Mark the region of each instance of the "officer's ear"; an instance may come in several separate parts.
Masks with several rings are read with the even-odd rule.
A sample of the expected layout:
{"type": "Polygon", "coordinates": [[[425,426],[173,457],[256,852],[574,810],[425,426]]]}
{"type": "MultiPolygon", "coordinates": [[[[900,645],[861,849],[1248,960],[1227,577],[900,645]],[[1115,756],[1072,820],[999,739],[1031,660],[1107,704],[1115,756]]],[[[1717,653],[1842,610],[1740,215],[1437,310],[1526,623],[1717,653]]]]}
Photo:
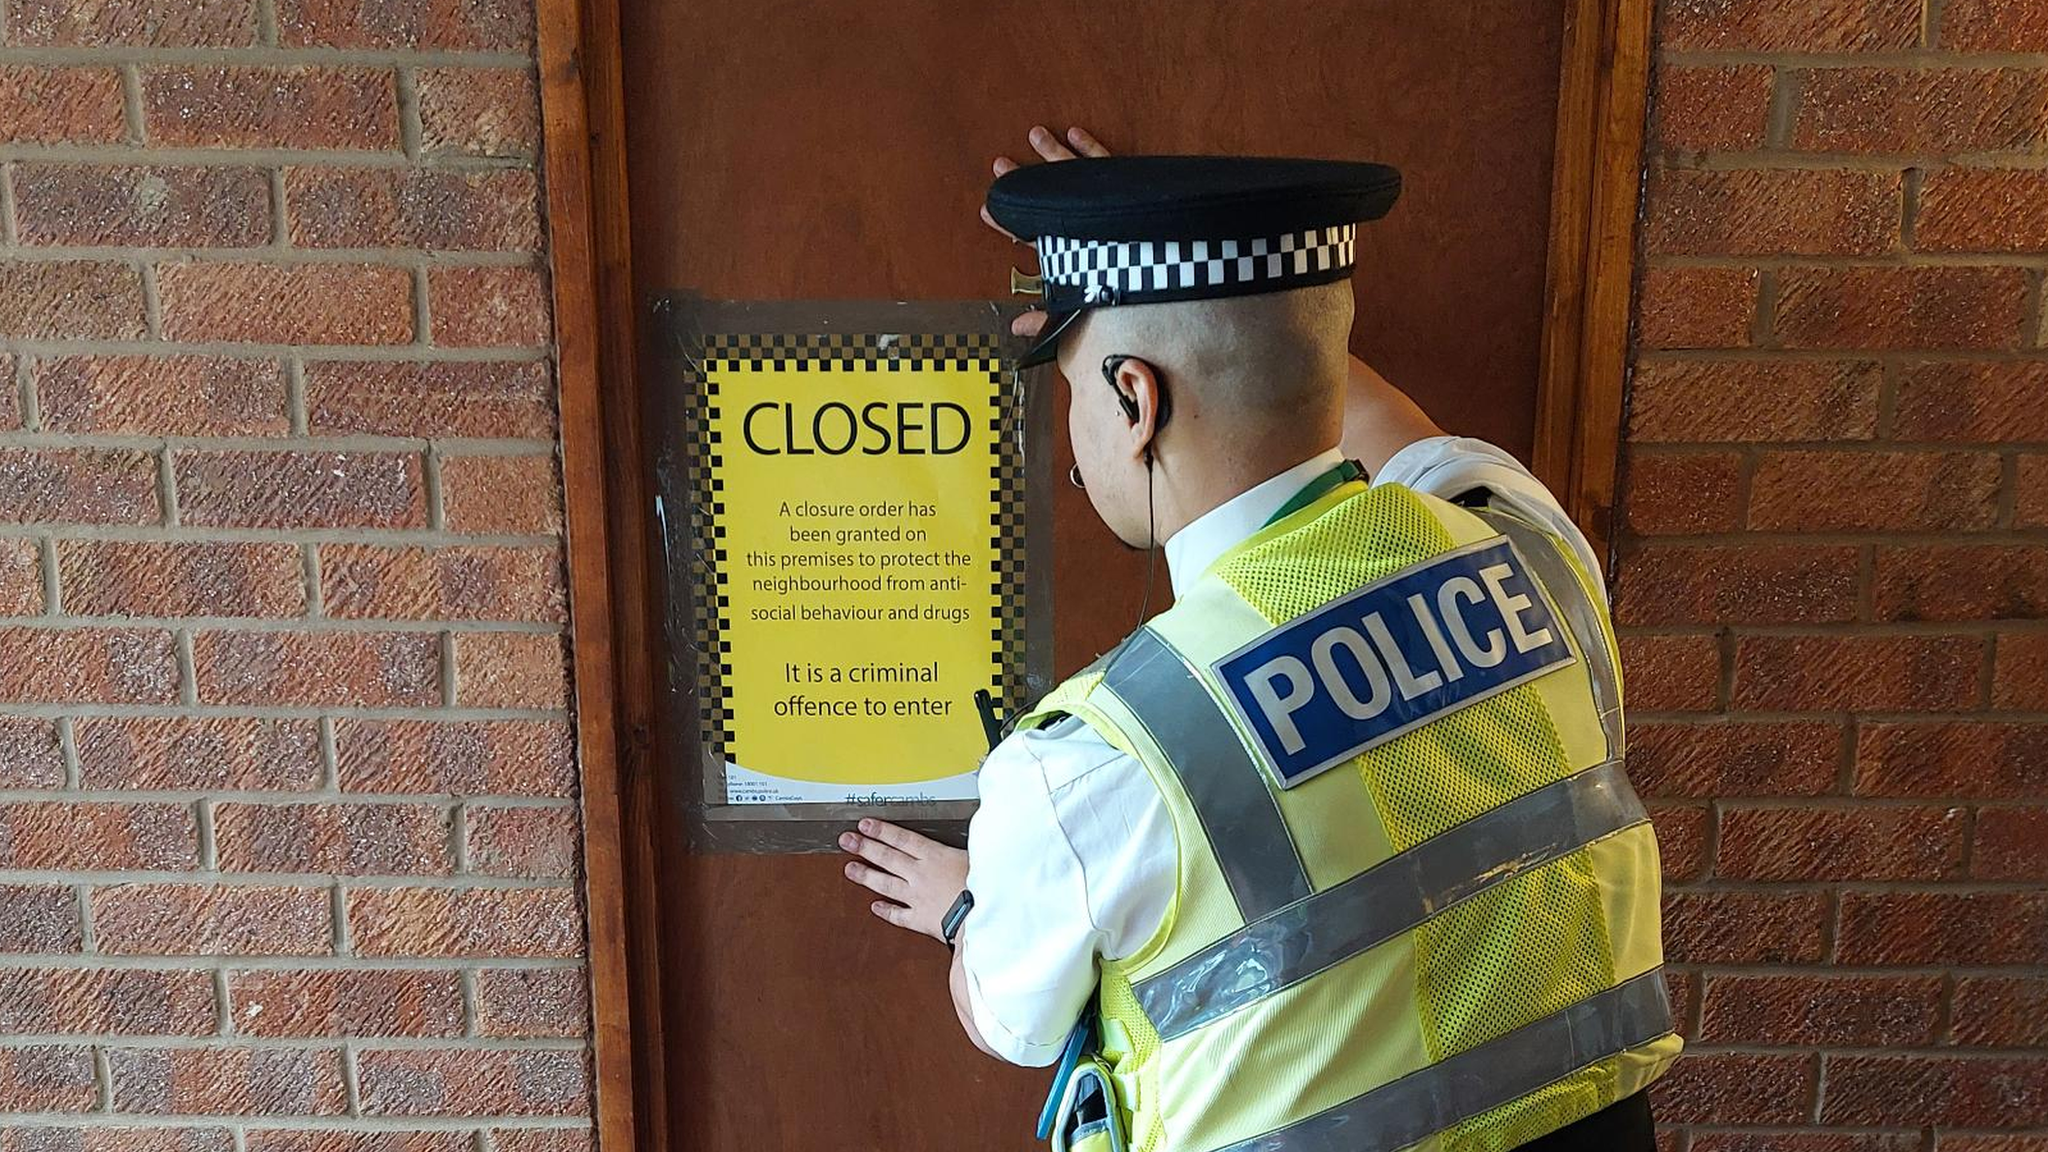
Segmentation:
{"type": "Polygon", "coordinates": [[[1155,366],[1140,357],[1112,354],[1103,361],[1103,374],[1130,426],[1129,431],[1134,447],[1149,458],[1155,440],[1164,427],[1170,411],[1170,401],[1163,378],[1155,366]]]}

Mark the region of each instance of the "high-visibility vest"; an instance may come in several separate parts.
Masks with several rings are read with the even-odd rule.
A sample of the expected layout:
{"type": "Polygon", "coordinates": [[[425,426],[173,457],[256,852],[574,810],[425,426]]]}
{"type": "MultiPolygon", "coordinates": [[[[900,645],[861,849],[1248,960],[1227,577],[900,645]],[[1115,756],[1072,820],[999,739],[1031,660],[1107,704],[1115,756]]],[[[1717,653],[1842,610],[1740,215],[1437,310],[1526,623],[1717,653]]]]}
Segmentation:
{"type": "Polygon", "coordinates": [[[1040,727],[1077,717],[1141,763],[1167,803],[1178,844],[1177,889],[1160,929],[1130,957],[1101,963],[1098,1029],[1136,1152],[1365,1152],[1507,1150],[1594,1113],[1658,1078],[1679,1052],[1661,970],[1658,851],[1650,824],[1624,775],[1619,661],[1606,615],[1576,558],[1549,535],[1504,512],[1463,507],[1397,486],[1347,482],[1220,557],[1171,608],[1047,697],[1020,723],[1040,727]]]}

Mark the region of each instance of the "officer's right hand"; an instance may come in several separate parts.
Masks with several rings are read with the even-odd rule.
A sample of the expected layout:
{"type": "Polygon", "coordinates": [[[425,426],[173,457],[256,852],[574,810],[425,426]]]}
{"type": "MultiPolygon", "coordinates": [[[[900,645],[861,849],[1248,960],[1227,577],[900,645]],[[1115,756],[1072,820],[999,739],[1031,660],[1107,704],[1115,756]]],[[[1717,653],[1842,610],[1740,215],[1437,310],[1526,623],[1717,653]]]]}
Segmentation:
{"type": "MultiPolygon", "coordinates": [[[[1086,130],[1079,127],[1069,127],[1064,141],[1044,126],[1034,126],[1027,135],[1029,144],[1044,161],[1053,162],[1075,159],[1077,155],[1094,158],[1110,156],[1110,151],[1086,130]]],[[[1035,337],[1045,322],[1045,312],[1034,308],[1016,318],[1011,326],[1015,335],[1026,338],[1035,337]]],[[[1018,163],[1007,156],[997,156],[993,163],[994,174],[999,177],[1019,167],[1018,163]]],[[[980,216],[988,226],[1014,241],[1015,237],[997,224],[984,205],[980,216]]]]}

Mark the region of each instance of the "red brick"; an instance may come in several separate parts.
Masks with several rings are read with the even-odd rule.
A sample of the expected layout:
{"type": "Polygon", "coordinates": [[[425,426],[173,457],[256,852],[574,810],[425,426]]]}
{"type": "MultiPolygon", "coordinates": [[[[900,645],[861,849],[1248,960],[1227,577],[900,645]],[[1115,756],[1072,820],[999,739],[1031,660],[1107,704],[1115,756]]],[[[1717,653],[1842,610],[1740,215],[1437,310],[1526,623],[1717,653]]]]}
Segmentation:
{"type": "Polygon", "coordinates": [[[427,276],[433,344],[445,347],[538,347],[548,345],[552,332],[545,280],[537,268],[488,266],[432,268],[427,276]]]}
{"type": "Polygon", "coordinates": [[[1633,450],[1629,456],[1623,500],[1629,530],[1644,535],[1728,532],[1738,527],[1741,519],[1740,490],[1741,458],[1733,453],[1673,454],[1633,450]]]}
{"type": "Polygon", "coordinates": [[[1974,706],[1978,698],[1978,671],[1983,661],[1983,641],[1976,636],[1907,636],[1851,635],[1843,636],[1744,636],[1738,641],[1731,705],[1739,709],[1789,711],[1957,711],[1974,706]]]}
{"type": "Polygon", "coordinates": [[[561,490],[553,456],[527,455],[523,456],[446,456],[441,459],[441,487],[445,524],[450,531],[470,533],[553,534],[561,529],[561,490]]]}
{"type": "Polygon", "coordinates": [[[98,340],[134,340],[147,336],[140,272],[132,264],[100,261],[11,260],[0,264],[0,337],[28,339],[98,340]]]}
{"type": "Polygon", "coordinates": [[[1852,546],[1758,544],[1719,546],[1652,546],[1628,551],[1618,569],[1616,581],[1616,619],[1623,624],[1821,623],[1853,620],[1856,614],[1859,550],[1852,546]]]}
{"type": "Polygon", "coordinates": [[[1648,809],[1656,832],[1663,879],[1667,882],[1683,883],[1701,879],[1706,870],[1706,831],[1711,813],[1705,807],[1686,805],[1653,805],[1648,809]]]}
{"type": "Polygon", "coordinates": [[[1995,454],[1980,452],[1864,452],[1813,450],[1784,450],[1764,453],[1755,467],[1749,511],[1749,527],[1764,530],[1873,531],[1948,530],[1990,527],[1995,522],[2001,466],[1995,454]]]}
{"type": "Polygon", "coordinates": [[[416,1131],[377,1131],[274,1129],[248,1131],[246,1138],[247,1152],[474,1152],[475,1135],[465,1130],[416,1131]]]}
{"type": "Polygon", "coordinates": [[[380,793],[477,795],[570,796],[575,789],[572,731],[561,722],[512,720],[468,722],[383,721],[342,718],[334,723],[340,787],[345,791],[380,793]]]}
{"type": "Polygon", "coordinates": [[[1800,76],[1800,96],[1791,132],[1794,148],[1811,151],[1926,155],[2030,148],[2048,140],[2048,71],[2016,68],[1968,68],[1929,70],[1878,68],[1844,68],[1808,70],[1800,76]]]}
{"type": "Polygon", "coordinates": [[[45,430],[82,434],[210,436],[270,435],[288,433],[287,386],[282,366],[271,360],[202,356],[145,357],[80,355],[37,361],[33,375],[45,430]]]}
{"type": "Polygon", "coordinates": [[[1876,611],[1880,620],[1938,620],[2037,619],[2048,615],[2048,546],[2008,545],[1955,545],[1911,547],[1880,547],[1876,553],[1876,611]]]}
{"type": "Polygon", "coordinates": [[[1954,1044],[1996,1047],[2048,1047],[2048,980],[2038,976],[2025,977],[1964,976],[1957,978],[1951,1010],[1950,1035],[1954,1044]]]}
{"type": "Polygon", "coordinates": [[[305,791],[318,786],[323,776],[317,724],[311,720],[274,720],[221,717],[139,717],[131,718],[82,718],[73,722],[83,787],[90,789],[305,791]]]}
{"type": "Polygon", "coordinates": [[[142,98],[147,135],[153,144],[170,146],[396,150],[400,142],[395,78],[389,68],[233,65],[144,68],[142,75],[142,98]]]}
{"type": "Polygon", "coordinates": [[[1654,105],[1654,144],[1660,149],[1679,152],[1740,151],[1761,147],[1765,140],[1774,76],[1773,69],[1762,65],[1688,67],[1666,63],[1659,67],[1654,105]]]}
{"type": "Polygon", "coordinates": [[[1782,1055],[1711,1053],[1690,1055],[1674,1064],[1670,1072],[1651,1089],[1655,1115],[1662,1124],[1795,1124],[1804,1120],[1816,1091],[1816,1057],[1809,1055],[1782,1055]]]}
{"type": "Polygon", "coordinates": [[[1759,275],[1755,269],[1651,267],[1644,272],[1637,307],[1638,340],[1643,348],[1724,348],[1749,346],[1756,313],[1759,275]]]}
{"type": "Polygon", "coordinates": [[[1818,962],[1824,958],[1824,924],[1827,908],[1821,892],[1777,894],[1738,892],[1693,892],[1682,890],[1666,894],[1664,905],[1665,958],[1676,963],[1771,964],[1818,962]]]}
{"type": "Polygon", "coordinates": [[[1647,252],[1658,254],[1713,255],[1873,255],[1893,250],[1899,238],[1901,189],[1899,174],[1851,170],[1778,169],[1654,169],[1649,180],[1644,238],[1647,252]]]}
{"type": "Polygon", "coordinates": [[[420,456],[410,453],[326,451],[284,452],[183,451],[173,457],[182,523],[213,527],[350,527],[383,528],[426,527],[427,517],[420,456]]]}
{"type": "Polygon", "coordinates": [[[1722,812],[1715,870],[1723,877],[1756,880],[1934,880],[1958,878],[1963,870],[1965,812],[1956,808],[1861,807],[1850,810],[1783,808],[1735,808],[1722,812]]]}
{"type": "Polygon", "coordinates": [[[90,970],[51,968],[0,968],[0,1030],[8,1034],[208,1035],[216,1032],[218,1023],[212,974],[199,970],[90,970]]]}
{"type": "Polygon", "coordinates": [[[177,263],[160,265],[158,276],[165,337],[183,341],[242,341],[279,344],[384,345],[408,344],[414,339],[411,271],[402,267],[346,264],[177,263]]]}
{"type": "Polygon", "coordinates": [[[138,884],[95,888],[90,898],[99,951],[110,954],[211,955],[326,955],[333,949],[330,890],[323,887],[270,887],[187,884],[138,884]]]}
{"type": "Polygon", "coordinates": [[[1984,808],[1977,811],[1973,835],[1971,873],[1974,878],[1992,880],[2048,880],[2048,807],[2026,808],[1984,808]]]}
{"type": "Polygon", "coordinates": [[[1711,973],[1707,978],[1701,1040],[1713,1044],[1801,1047],[1894,1047],[1929,1044],[1933,1041],[1943,980],[1938,976],[1893,977],[1797,976],[1723,976],[1711,973]]]}
{"type": "Polygon", "coordinates": [[[555,548],[435,547],[393,547],[340,544],[319,548],[324,608],[330,616],[359,618],[524,621],[555,623],[567,620],[561,558],[555,548]]]}
{"type": "Polygon", "coordinates": [[[1838,962],[1847,965],[2033,965],[2048,951],[2048,894],[2036,892],[1922,893],[1882,893],[1850,891],[1842,895],[1841,925],[1837,944],[1838,962]]]}
{"type": "Polygon", "coordinates": [[[290,544],[188,542],[172,543],[89,540],[57,541],[60,586],[65,612],[78,615],[193,616],[298,616],[305,612],[305,591],[300,548],[290,544]]]}
{"type": "Polygon", "coordinates": [[[1922,1152],[1922,1140],[1919,1133],[1846,1132],[1830,1131],[1783,1132],[1693,1131],[1690,1145],[1691,1152],[1922,1152]]]}
{"type": "Polygon", "coordinates": [[[90,1127],[53,1128],[49,1127],[0,1128],[0,1152],[234,1152],[234,1136],[227,1128],[175,1126],[140,1128],[95,1125],[90,1127]]]}
{"type": "Polygon", "coordinates": [[[1992,703],[1994,708],[2039,711],[2048,711],[2048,633],[2007,632],[1997,636],[1992,694],[1992,703]]]}
{"type": "Polygon", "coordinates": [[[1717,707],[1720,664],[1718,641],[1710,635],[1646,635],[1625,633],[1618,639],[1622,659],[1627,707],[1633,711],[1658,711],[1711,710],[1717,707]]]}
{"type": "Polygon", "coordinates": [[[114,449],[54,449],[0,448],[0,521],[23,523],[75,523],[150,524],[159,520],[156,458],[148,452],[114,449]]]}
{"type": "Polygon", "coordinates": [[[1898,50],[1918,45],[1922,11],[1912,0],[1666,0],[1661,6],[1660,47],[1668,51],[1738,51],[1820,53],[1898,50]]]}
{"type": "Polygon", "coordinates": [[[266,970],[233,972],[227,983],[234,1029],[240,1035],[270,1037],[352,1037],[375,1036],[446,1037],[461,1035],[465,1024],[460,974],[450,971],[394,971],[386,970],[318,971],[266,970]]]}
{"type": "MultiPolygon", "coordinates": [[[[492,1146],[496,1152],[591,1152],[596,1147],[593,1134],[588,1128],[575,1129],[559,1128],[525,1128],[521,1129],[494,1129],[491,1134],[492,1146]]],[[[2014,1150],[2014,1152],[2037,1152],[2037,1150],[2014,1150]]]]}
{"type": "Polygon", "coordinates": [[[1893,433],[1897,439],[1987,442],[2048,440],[2048,364],[2038,362],[1952,363],[1913,364],[1900,379],[1893,433]]]}
{"type": "Polygon", "coordinates": [[[1870,439],[1875,433],[1881,372],[1875,363],[1792,360],[1771,361],[1655,360],[1637,366],[1630,391],[1629,438],[1637,443],[1666,441],[1748,443],[1761,441],[1870,439]]]}
{"type": "Polygon", "coordinates": [[[2048,1060],[1938,1056],[1828,1056],[1824,1074],[1827,1086],[1819,1118],[1823,1123],[1859,1125],[1942,1124],[1961,1126],[2003,1125],[2042,1115],[2048,1104],[2048,1060]]]}
{"type": "Polygon", "coordinates": [[[0,803],[0,867],[29,870],[112,870],[191,869],[198,864],[198,836],[193,811],[188,805],[54,802],[0,803]]]}
{"type": "Polygon", "coordinates": [[[573,878],[577,873],[580,857],[581,827],[577,812],[572,808],[482,807],[471,805],[465,808],[467,870],[477,874],[534,878],[573,878]]]}
{"type": "Polygon", "coordinates": [[[293,244],[310,248],[420,248],[432,250],[484,250],[529,251],[540,247],[539,190],[532,172],[517,170],[452,171],[425,169],[344,169],[319,167],[286,169],[285,194],[293,244]]]}
{"type": "Polygon", "coordinates": [[[2014,518],[2015,526],[2032,527],[2048,525],[2048,455],[2024,454],[2018,458],[2014,518]]]}
{"type": "Polygon", "coordinates": [[[2012,348],[2021,338],[2027,275],[2016,267],[1796,267],[1780,273],[1775,329],[1784,344],[1791,348],[1881,349],[2012,348]]]}
{"type": "Polygon", "coordinates": [[[480,971],[477,976],[477,1009],[479,1033],[489,1036],[518,1037],[582,1037],[590,1026],[586,973],[579,969],[501,969],[480,971]]]}
{"type": "Polygon", "coordinates": [[[527,155],[537,151],[539,142],[539,100],[532,73],[525,68],[449,68],[421,68],[414,74],[422,124],[421,147],[429,155],[445,152],[495,156],[527,155]]]}
{"type": "Polygon", "coordinates": [[[171,635],[165,631],[101,629],[38,630],[25,628],[0,628],[0,701],[138,704],[171,704],[177,700],[178,677],[171,635]]]}
{"type": "Polygon", "coordinates": [[[268,244],[271,236],[270,183],[266,170],[249,167],[163,167],[17,163],[12,167],[17,233],[24,244],[166,247],[254,247],[268,244]]]}
{"type": "Polygon", "coordinates": [[[120,144],[126,132],[120,73],[112,67],[69,67],[8,64],[0,67],[0,141],[45,144],[120,144]]]}
{"type": "Polygon", "coordinates": [[[508,0],[280,0],[278,12],[280,43],[292,47],[439,49],[520,51],[530,44],[532,10],[508,0]]]}
{"type": "Polygon", "coordinates": [[[1950,51],[1973,51],[2048,52],[2048,13],[2033,5],[2002,0],[1949,0],[1941,10],[1940,47],[1950,51]]]}
{"type": "MultiPolygon", "coordinates": [[[[40,615],[44,610],[43,583],[41,561],[41,548],[36,540],[0,540],[0,616],[21,616],[40,615]]],[[[0,764],[0,771],[4,771],[4,764],[0,764]]]]}
{"type": "Polygon", "coordinates": [[[17,376],[18,358],[11,354],[0,353],[0,432],[20,430],[24,425],[17,376]]]}
{"type": "Polygon", "coordinates": [[[275,1115],[306,1116],[341,1115],[348,1110],[340,1052],[326,1049],[224,1048],[188,1050],[110,1049],[106,1054],[115,1111],[152,1114],[275,1115]]]}
{"type": "Polygon", "coordinates": [[[333,633],[203,632],[193,638],[200,703],[281,706],[423,707],[441,704],[441,662],[439,637],[431,633],[333,633]]]}
{"type": "Polygon", "coordinates": [[[1922,251],[1975,252],[2048,252],[2048,173],[1993,169],[1951,169],[1929,172],[1921,188],[1913,244],[1922,251]]]}
{"type": "Polygon", "coordinates": [[[496,1115],[577,1115],[589,1106],[585,1056],[578,1050],[509,1051],[437,1049],[433,1050],[363,1051],[357,1058],[364,1114],[373,1116],[496,1115]]]}
{"type": "Polygon", "coordinates": [[[255,6],[247,0],[148,0],[118,4],[99,3],[94,0],[13,0],[8,11],[8,38],[16,45],[79,47],[114,46],[181,47],[235,47],[255,44],[257,29],[255,6]]]}
{"type": "Polygon", "coordinates": [[[583,952],[583,919],[574,891],[564,888],[514,889],[399,889],[355,889],[348,896],[348,923],[357,955],[367,956],[460,957],[576,957],[583,952]]]}
{"type": "Polygon", "coordinates": [[[35,885],[0,885],[0,953],[75,953],[82,949],[82,924],[77,896],[67,887],[35,885]]]}
{"type": "Polygon", "coordinates": [[[438,438],[473,437],[552,440],[555,430],[552,378],[544,361],[488,362],[389,363],[328,361],[308,363],[305,372],[309,428],[315,434],[373,434],[438,438]]]}
{"type": "Polygon", "coordinates": [[[94,1109],[99,1101],[92,1048],[43,1044],[0,1049],[0,1109],[16,1112],[82,1112],[94,1109]]]}
{"type": "Polygon", "coordinates": [[[0,716],[0,789],[60,788],[65,782],[65,767],[61,740],[55,722],[40,718],[0,716]]]}
{"type": "Polygon", "coordinates": [[[2048,795],[2048,724],[1942,723],[1870,723],[1862,725],[1856,750],[1855,790],[1858,795],[1943,798],[2025,799],[2048,795]]]}
{"type": "Polygon", "coordinates": [[[1822,795],[1832,790],[1838,777],[1844,736],[1840,724],[1803,722],[1737,723],[1720,720],[1706,723],[1630,724],[1628,765],[1631,778],[1646,795],[1664,797],[1714,798],[1822,795]]]}
{"type": "Polygon", "coordinates": [[[452,869],[449,814],[443,807],[415,804],[264,804],[220,803],[214,812],[220,869],[231,872],[281,872],[359,875],[447,875],[452,869]]]}
{"type": "Polygon", "coordinates": [[[456,702],[465,708],[566,708],[569,694],[567,659],[562,636],[548,633],[457,633],[454,637],[454,655],[457,671],[456,702]]]}

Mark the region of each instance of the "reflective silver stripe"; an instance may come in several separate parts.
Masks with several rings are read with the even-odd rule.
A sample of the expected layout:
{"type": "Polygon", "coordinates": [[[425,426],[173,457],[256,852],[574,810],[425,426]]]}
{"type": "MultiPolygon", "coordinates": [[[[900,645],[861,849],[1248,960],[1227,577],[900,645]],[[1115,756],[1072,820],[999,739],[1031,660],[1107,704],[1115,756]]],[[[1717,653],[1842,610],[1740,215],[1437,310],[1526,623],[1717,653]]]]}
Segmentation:
{"type": "Polygon", "coordinates": [[[1653,969],[1558,1012],[1276,1131],[1223,1148],[1217,1152],[1392,1152],[1522,1097],[1577,1070],[1672,1032],[1669,1006],[1661,969],[1653,969]]]}
{"type": "Polygon", "coordinates": [[[1249,922],[1310,894],[1311,884],[1266,780],[1214,698],[1182,658],[1149,627],[1133,634],[1112,660],[1103,682],[1139,720],[1174,771],[1198,816],[1242,917],[1249,922]]]}
{"type": "Polygon", "coordinates": [[[1558,859],[1588,843],[1647,820],[1643,808],[1617,762],[1608,762],[1535,790],[1450,829],[1351,878],[1253,922],[1163,972],[1137,984],[1133,990],[1163,1039],[1172,1039],[1302,981],[1417,926],[1444,909],[1483,890],[1558,859]]]}
{"type": "Polygon", "coordinates": [[[1602,622],[1603,612],[1585,590],[1572,567],[1551,537],[1513,515],[1489,509],[1471,509],[1476,515],[1508,537],[1518,553],[1532,566],[1538,579],[1571,630],[1590,671],[1595,704],[1607,744],[1607,758],[1620,759],[1625,753],[1620,683],[1602,622]]]}

